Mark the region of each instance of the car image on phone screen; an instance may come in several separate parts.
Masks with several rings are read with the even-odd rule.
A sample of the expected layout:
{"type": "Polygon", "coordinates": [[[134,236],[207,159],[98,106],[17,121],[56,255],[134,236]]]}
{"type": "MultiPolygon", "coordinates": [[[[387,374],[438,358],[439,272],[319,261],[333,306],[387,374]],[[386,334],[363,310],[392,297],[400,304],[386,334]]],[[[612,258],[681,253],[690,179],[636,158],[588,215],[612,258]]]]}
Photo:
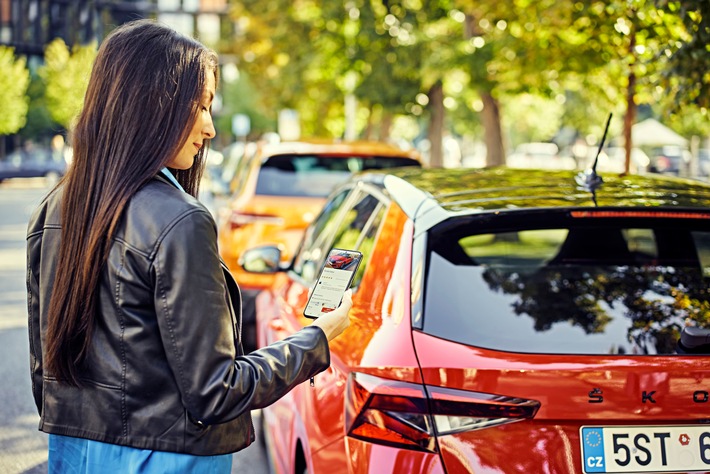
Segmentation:
{"type": "Polygon", "coordinates": [[[345,291],[349,288],[362,258],[362,254],[357,251],[333,248],[330,252],[326,260],[304,311],[304,316],[314,319],[325,313],[332,311],[338,307],[345,291]]]}

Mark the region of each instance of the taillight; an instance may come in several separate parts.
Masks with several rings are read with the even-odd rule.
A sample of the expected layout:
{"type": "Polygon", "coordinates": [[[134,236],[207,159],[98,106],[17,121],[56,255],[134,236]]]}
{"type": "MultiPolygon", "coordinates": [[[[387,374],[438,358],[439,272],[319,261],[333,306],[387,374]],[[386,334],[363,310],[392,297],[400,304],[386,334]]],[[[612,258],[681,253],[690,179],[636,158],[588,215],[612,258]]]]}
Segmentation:
{"type": "Polygon", "coordinates": [[[281,217],[267,214],[247,212],[233,211],[229,216],[228,221],[230,229],[234,230],[249,224],[259,223],[273,225],[283,225],[285,220],[281,217]]]}
{"type": "Polygon", "coordinates": [[[424,451],[437,452],[435,436],[474,430],[533,418],[541,404],[537,401],[505,396],[396,381],[360,373],[351,373],[346,392],[345,426],[347,435],[354,438],[385,445],[424,451]]]}

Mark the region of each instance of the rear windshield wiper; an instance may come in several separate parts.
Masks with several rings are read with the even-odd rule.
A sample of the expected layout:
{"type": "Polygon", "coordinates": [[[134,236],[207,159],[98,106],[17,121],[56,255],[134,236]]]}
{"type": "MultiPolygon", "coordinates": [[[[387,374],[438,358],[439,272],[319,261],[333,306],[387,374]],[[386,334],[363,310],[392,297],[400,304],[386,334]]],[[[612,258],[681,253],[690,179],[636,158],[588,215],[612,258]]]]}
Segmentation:
{"type": "Polygon", "coordinates": [[[677,344],[677,352],[681,354],[697,354],[701,355],[706,354],[710,354],[710,329],[706,329],[697,327],[683,327],[680,338],[677,344]]]}

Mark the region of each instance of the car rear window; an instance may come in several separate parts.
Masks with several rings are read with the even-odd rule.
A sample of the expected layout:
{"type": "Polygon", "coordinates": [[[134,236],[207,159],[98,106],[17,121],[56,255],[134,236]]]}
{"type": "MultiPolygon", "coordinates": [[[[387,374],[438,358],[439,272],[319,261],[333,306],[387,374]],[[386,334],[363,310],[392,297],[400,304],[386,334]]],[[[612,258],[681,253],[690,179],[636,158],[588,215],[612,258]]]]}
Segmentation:
{"type": "Polygon", "coordinates": [[[427,333],[469,345],[511,352],[582,354],[674,354],[680,331],[686,325],[710,327],[710,298],[707,293],[710,280],[710,229],[705,219],[600,219],[580,220],[547,218],[541,227],[508,225],[501,229],[487,229],[473,222],[458,226],[446,225],[441,231],[431,230],[427,269],[423,329],[427,333]]]}
{"type": "Polygon", "coordinates": [[[303,155],[276,155],[268,158],[261,166],[256,184],[256,194],[282,196],[324,197],[330,194],[334,187],[347,179],[352,173],[361,171],[408,166],[421,166],[418,161],[404,157],[351,156],[303,155]]]}

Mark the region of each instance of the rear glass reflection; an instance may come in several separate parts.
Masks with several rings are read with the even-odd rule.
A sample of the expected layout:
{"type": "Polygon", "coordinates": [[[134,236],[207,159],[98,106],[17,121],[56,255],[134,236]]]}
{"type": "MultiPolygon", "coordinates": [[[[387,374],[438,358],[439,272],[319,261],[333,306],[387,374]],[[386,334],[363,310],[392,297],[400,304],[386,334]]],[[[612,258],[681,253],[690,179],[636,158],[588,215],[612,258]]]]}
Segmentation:
{"type": "Polygon", "coordinates": [[[674,354],[681,327],[688,325],[710,327],[710,298],[708,294],[710,271],[710,233],[674,223],[674,227],[649,227],[585,226],[547,229],[525,229],[477,234],[458,231],[454,238],[433,237],[427,275],[424,320],[424,332],[469,345],[516,352],[583,354],[674,354]]]}

